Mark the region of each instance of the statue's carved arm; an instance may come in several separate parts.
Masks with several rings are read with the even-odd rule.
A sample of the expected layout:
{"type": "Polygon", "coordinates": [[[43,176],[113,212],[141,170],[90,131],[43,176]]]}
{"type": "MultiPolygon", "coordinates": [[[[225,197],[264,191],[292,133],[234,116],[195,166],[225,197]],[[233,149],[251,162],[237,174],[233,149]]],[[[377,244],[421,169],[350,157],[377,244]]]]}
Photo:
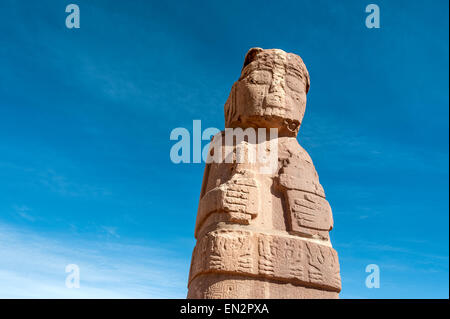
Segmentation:
{"type": "Polygon", "coordinates": [[[205,220],[211,213],[224,213],[226,217],[225,220],[231,222],[243,224],[249,224],[250,220],[256,217],[258,212],[259,198],[259,192],[257,186],[257,181],[251,171],[247,170],[235,174],[226,182],[208,191],[201,199],[199,205],[196,226],[196,234],[205,220]]]}

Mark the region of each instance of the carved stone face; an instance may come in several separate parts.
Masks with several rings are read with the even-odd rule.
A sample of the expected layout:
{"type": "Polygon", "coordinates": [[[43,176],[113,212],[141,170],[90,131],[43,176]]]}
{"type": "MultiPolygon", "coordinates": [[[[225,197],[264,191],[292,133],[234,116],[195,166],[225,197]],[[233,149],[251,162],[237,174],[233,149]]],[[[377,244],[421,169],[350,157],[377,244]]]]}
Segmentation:
{"type": "Polygon", "coordinates": [[[306,95],[309,88],[309,77],[307,69],[299,56],[276,49],[265,50],[258,48],[253,48],[247,53],[240,78],[233,86],[232,91],[225,106],[226,127],[264,127],[268,128],[272,127],[279,128],[279,135],[296,136],[303,117],[306,105],[306,95]]]}

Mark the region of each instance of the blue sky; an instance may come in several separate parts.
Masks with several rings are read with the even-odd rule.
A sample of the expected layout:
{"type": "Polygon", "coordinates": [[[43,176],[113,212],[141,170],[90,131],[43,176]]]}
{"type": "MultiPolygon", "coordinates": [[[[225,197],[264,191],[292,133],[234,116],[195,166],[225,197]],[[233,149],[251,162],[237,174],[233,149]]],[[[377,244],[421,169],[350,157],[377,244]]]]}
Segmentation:
{"type": "Polygon", "coordinates": [[[381,29],[365,28],[365,1],[170,1],[77,1],[81,12],[81,29],[65,28],[65,6],[71,2],[57,1],[22,2],[2,0],[0,6],[0,297],[127,298],[185,298],[191,251],[195,243],[193,234],[204,164],[173,164],[170,160],[170,132],[178,126],[192,130],[192,120],[201,119],[203,128],[224,126],[223,107],[233,82],[238,78],[245,54],[250,47],[278,48],[301,55],[312,77],[306,113],[298,139],[313,159],[334,214],[335,228],[331,233],[332,243],[339,253],[343,288],[340,298],[448,298],[449,260],[449,144],[448,1],[376,1],[381,10],[381,29]],[[381,272],[381,287],[373,290],[365,287],[365,266],[377,263],[381,272]],[[81,288],[65,288],[66,264],[80,265],[81,288]]]}

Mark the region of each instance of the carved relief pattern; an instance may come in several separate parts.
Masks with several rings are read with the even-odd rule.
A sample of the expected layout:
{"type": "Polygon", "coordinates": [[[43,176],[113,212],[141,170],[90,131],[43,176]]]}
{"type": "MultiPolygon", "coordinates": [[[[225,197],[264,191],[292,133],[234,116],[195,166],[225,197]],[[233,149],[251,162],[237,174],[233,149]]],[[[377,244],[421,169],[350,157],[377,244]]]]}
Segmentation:
{"type": "Polygon", "coordinates": [[[259,199],[258,184],[256,180],[252,176],[248,170],[247,172],[234,174],[230,180],[211,190],[200,200],[196,224],[196,234],[198,233],[205,219],[212,213],[225,213],[228,221],[243,224],[248,224],[251,219],[256,217],[258,212],[259,199]]]}
{"type": "Polygon", "coordinates": [[[304,283],[313,286],[324,287],[329,290],[339,291],[340,287],[339,265],[336,252],[333,248],[296,238],[255,233],[249,231],[227,230],[217,230],[209,233],[198,242],[199,248],[206,244],[208,254],[202,255],[198,249],[194,257],[199,262],[193,262],[192,271],[190,275],[190,281],[202,273],[215,272],[221,272],[241,274],[258,275],[270,278],[288,280],[292,282],[304,283]]]}
{"type": "Polygon", "coordinates": [[[313,194],[293,190],[289,190],[285,193],[288,200],[289,213],[291,220],[292,230],[301,230],[303,227],[329,231],[332,228],[333,224],[331,208],[328,202],[323,198],[313,194]]]}
{"type": "Polygon", "coordinates": [[[327,249],[320,245],[315,245],[311,243],[306,243],[306,247],[308,252],[308,267],[309,278],[311,282],[323,285],[329,284],[335,286],[340,287],[341,283],[337,254],[334,249],[327,249]]]}

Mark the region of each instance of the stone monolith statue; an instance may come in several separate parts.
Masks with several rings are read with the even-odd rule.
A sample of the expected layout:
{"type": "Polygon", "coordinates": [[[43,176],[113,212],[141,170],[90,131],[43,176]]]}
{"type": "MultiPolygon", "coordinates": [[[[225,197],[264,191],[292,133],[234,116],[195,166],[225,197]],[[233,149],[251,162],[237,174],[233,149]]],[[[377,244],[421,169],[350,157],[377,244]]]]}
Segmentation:
{"type": "Polygon", "coordinates": [[[305,65],[299,56],[276,49],[265,50],[253,47],[246,55],[240,78],[233,86],[225,107],[226,130],[214,136],[210,145],[210,152],[205,169],[195,229],[196,244],[192,256],[188,287],[188,298],[337,298],[341,288],[340,271],[337,253],[331,246],[329,232],[333,226],[332,212],[311,159],[296,139],[306,107],[306,96],[310,84],[309,75],[305,65]],[[227,133],[233,131],[235,135],[239,130],[245,134],[245,139],[234,138],[227,142],[227,133]],[[258,147],[258,160],[251,160],[251,149],[258,147]],[[272,157],[272,170],[261,170],[262,166],[266,166],[272,157]],[[252,141],[254,135],[264,136],[264,140],[252,141]],[[267,138],[269,131],[277,133],[267,138]],[[257,135],[262,129],[264,134],[257,135]],[[267,153],[261,158],[260,153],[267,153]]]}

